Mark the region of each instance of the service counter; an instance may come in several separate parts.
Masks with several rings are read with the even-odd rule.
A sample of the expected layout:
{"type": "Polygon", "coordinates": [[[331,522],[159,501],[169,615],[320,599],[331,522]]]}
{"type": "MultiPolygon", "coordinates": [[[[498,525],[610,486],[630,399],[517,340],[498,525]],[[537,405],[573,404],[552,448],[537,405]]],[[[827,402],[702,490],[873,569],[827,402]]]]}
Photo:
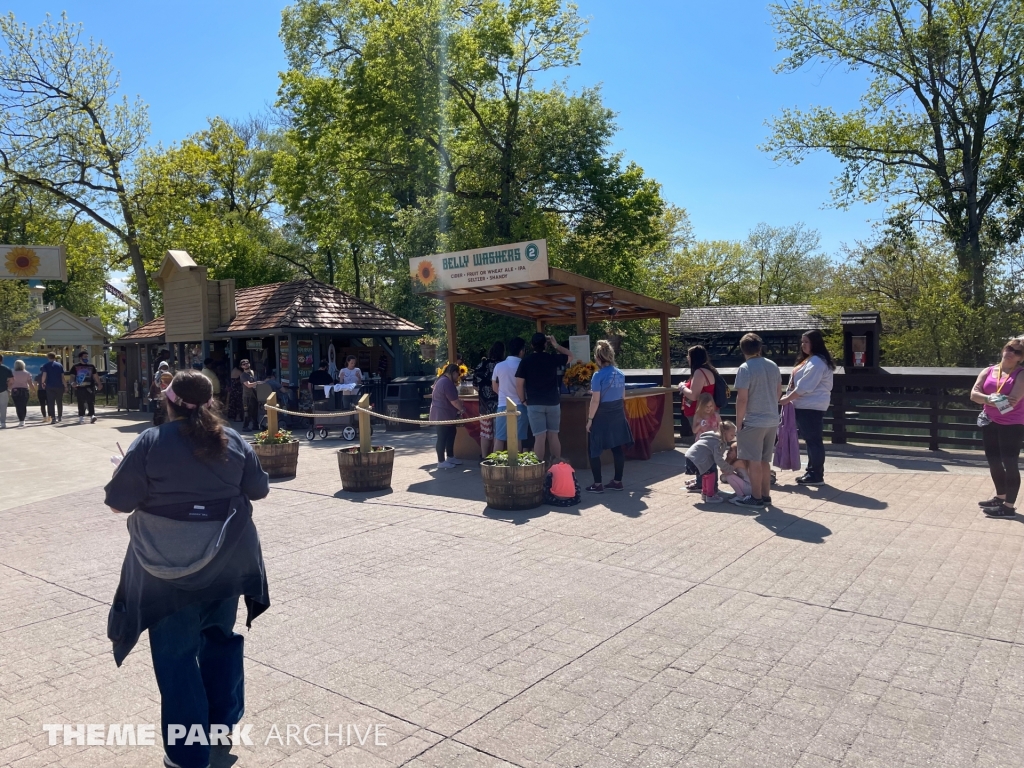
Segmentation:
{"type": "MultiPolygon", "coordinates": [[[[647,460],[656,452],[673,450],[675,445],[673,417],[673,390],[661,387],[627,388],[625,410],[634,437],[634,446],[626,451],[626,459],[647,460]]],[[[576,469],[589,469],[586,425],[590,394],[581,396],[565,395],[561,397],[561,419],[559,435],[562,448],[562,457],[576,469]]],[[[459,459],[480,459],[479,421],[458,427],[454,451],[459,459]]],[[[479,404],[477,395],[465,395],[461,397],[467,409],[467,416],[479,416],[479,404]]],[[[612,462],[611,452],[606,451],[602,457],[603,464],[612,462]]]]}

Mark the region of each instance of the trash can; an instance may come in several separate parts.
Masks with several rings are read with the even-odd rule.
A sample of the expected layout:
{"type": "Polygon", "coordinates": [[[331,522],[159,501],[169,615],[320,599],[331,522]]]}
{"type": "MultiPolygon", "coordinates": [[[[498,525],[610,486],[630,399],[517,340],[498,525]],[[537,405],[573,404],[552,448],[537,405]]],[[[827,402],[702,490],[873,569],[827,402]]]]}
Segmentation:
{"type": "MultiPolygon", "coordinates": [[[[419,387],[414,383],[403,383],[401,384],[388,384],[386,390],[384,401],[385,413],[388,416],[419,421],[420,415],[420,399],[419,387]]],[[[385,430],[390,431],[406,431],[418,429],[418,425],[390,421],[386,421],[385,430]]]]}

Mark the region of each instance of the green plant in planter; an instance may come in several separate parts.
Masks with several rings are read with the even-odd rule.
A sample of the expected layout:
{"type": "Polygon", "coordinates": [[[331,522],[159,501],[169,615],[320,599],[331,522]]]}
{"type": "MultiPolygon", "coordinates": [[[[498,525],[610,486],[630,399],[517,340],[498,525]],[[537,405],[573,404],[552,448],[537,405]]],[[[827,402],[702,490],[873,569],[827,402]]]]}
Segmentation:
{"type": "MultiPolygon", "coordinates": [[[[507,450],[506,451],[494,452],[488,455],[485,460],[489,462],[494,466],[509,466],[509,459],[507,450]]],[[[541,462],[535,453],[531,451],[527,451],[518,453],[518,466],[529,466],[541,464],[541,462]]]]}
{"type": "Polygon", "coordinates": [[[290,431],[283,430],[279,430],[272,434],[268,431],[264,431],[257,434],[252,438],[251,443],[254,445],[278,445],[293,442],[295,439],[290,431]]]}
{"type": "MultiPolygon", "coordinates": [[[[380,452],[384,452],[388,450],[393,450],[393,448],[385,446],[371,446],[370,452],[375,453],[380,452]]],[[[340,449],[341,452],[348,453],[356,453],[360,452],[359,446],[354,446],[352,447],[340,449]]]]}

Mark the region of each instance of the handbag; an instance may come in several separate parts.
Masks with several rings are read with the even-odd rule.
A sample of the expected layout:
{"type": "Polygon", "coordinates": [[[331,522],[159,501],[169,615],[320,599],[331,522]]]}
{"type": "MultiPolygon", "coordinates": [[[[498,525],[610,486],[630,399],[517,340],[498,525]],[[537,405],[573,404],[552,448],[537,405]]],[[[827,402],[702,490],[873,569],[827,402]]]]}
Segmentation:
{"type": "Polygon", "coordinates": [[[977,425],[979,428],[983,428],[989,424],[992,423],[990,418],[983,408],[978,415],[977,420],[977,425]]]}

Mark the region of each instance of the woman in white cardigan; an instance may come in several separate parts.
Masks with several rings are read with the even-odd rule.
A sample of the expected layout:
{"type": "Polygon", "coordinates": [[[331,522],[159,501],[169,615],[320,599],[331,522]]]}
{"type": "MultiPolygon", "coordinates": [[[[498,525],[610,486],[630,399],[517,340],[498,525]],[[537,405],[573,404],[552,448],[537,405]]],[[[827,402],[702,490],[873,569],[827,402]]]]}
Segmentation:
{"type": "Polygon", "coordinates": [[[823,436],[823,417],[830,405],[835,364],[825,345],[822,334],[816,329],[804,334],[801,339],[801,348],[785,394],[779,402],[783,405],[792,402],[794,406],[798,431],[806,443],[808,458],[805,474],[797,479],[798,484],[823,484],[825,455],[823,436]]]}

